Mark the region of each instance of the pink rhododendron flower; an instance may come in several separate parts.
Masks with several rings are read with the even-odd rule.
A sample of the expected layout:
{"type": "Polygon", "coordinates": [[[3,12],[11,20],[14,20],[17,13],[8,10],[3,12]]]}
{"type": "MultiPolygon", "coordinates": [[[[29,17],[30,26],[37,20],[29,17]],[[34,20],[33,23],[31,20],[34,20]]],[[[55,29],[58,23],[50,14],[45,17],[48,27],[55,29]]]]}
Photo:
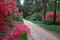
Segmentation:
{"type": "Polygon", "coordinates": [[[15,12],[14,15],[18,16],[18,13],[15,12]]]}
{"type": "Polygon", "coordinates": [[[24,24],[21,24],[20,26],[20,30],[28,34],[29,35],[30,35],[30,31],[28,27],[24,24]]]}
{"type": "Polygon", "coordinates": [[[16,2],[15,2],[11,0],[7,3],[10,5],[16,5],[16,2]]]}
{"type": "Polygon", "coordinates": [[[11,19],[12,19],[12,16],[8,17],[11,19]]]}
{"type": "Polygon", "coordinates": [[[60,20],[60,16],[58,16],[56,20],[60,21],[58,20],[60,20]]]}
{"type": "Polygon", "coordinates": [[[19,24],[21,25],[16,25],[14,29],[16,29],[23,32],[28,33],[26,34],[30,35],[30,31],[28,27],[24,24],[19,24]]]}
{"type": "Polygon", "coordinates": [[[21,16],[23,13],[24,12],[20,12],[21,16]]]}
{"type": "Polygon", "coordinates": [[[0,23],[4,23],[4,19],[1,15],[0,18],[0,23]]]}
{"type": "Polygon", "coordinates": [[[6,35],[5,33],[2,37],[2,40],[10,40],[11,39],[10,35],[6,33],[6,35]]]}
{"type": "Polygon", "coordinates": [[[16,8],[15,11],[17,14],[19,12],[18,8],[16,8]]]}
{"type": "Polygon", "coordinates": [[[4,2],[4,0],[0,0],[0,2],[4,2]]]}
{"type": "Polygon", "coordinates": [[[6,10],[10,13],[12,13],[12,8],[11,7],[6,10]]]}
{"type": "Polygon", "coordinates": [[[15,20],[11,20],[12,25],[18,25],[18,22],[15,20]]]}
{"type": "MultiPolygon", "coordinates": [[[[48,18],[52,18],[54,16],[54,12],[47,12],[45,17],[48,18]]],[[[59,12],[58,12],[56,12],[56,19],[60,14],[59,12]]]]}
{"type": "Polygon", "coordinates": [[[18,31],[15,29],[13,29],[11,35],[13,38],[18,38],[20,35],[20,31],[18,31]]]}
{"type": "MultiPolygon", "coordinates": [[[[46,18],[50,19],[54,17],[54,12],[47,12],[45,16],[45,18],[46,18]]],[[[56,12],[56,19],[59,18],[60,14],[59,12],[56,12]]],[[[44,19],[44,17],[41,18],[44,19]]],[[[42,21],[43,21],[43,20],[42,19],[42,21]]]]}
{"type": "Polygon", "coordinates": [[[17,6],[16,6],[16,2],[14,2],[14,0],[0,0],[0,33],[4,33],[4,35],[2,34],[3,36],[2,36],[2,40],[11,40],[16,38],[18,39],[20,35],[21,30],[22,32],[24,32],[29,35],[30,34],[30,31],[28,28],[25,24],[22,24],[20,26],[16,20],[13,19],[13,16],[15,17],[15,16],[19,16],[23,14],[23,12],[21,12],[19,13],[19,9],[17,8],[17,6]],[[13,30],[11,30],[10,26],[14,26],[13,30]],[[10,31],[13,31],[10,33],[10,31]],[[11,23],[8,23],[11,22],[11,23]],[[12,24],[12,25],[9,25],[12,24]],[[11,37],[13,37],[11,38],[11,37]],[[14,15],[13,14],[14,14],[14,15]],[[13,16],[12,15],[13,15],[13,16]],[[6,32],[7,32],[7,33],[6,32]],[[9,34],[8,33],[9,33],[9,34]],[[11,34],[11,35],[10,35],[11,34]]]}
{"type": "Polygon", "coordinates": [[[18,13],[16,14],[19,16],[22,14],[18,13]]]}
{"type": "Polygon", "coordinates": [[[10,30],[8,26],[3,24],[0,24],[0,32],[3,32],[7,30],[10,30]]]}

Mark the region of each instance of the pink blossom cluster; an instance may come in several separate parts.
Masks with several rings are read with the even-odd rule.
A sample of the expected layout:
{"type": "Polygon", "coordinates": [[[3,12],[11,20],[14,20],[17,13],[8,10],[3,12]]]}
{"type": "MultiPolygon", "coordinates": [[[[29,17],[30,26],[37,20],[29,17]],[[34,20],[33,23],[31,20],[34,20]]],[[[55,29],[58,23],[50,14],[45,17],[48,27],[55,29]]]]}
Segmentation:
{"type": "Polygon", "coordinates": [[[12,31],[11,35],[15,38],[18,38],[20,36],[20,32],[23,32],[29,35],[30,35],[30,31],[28,27],[24,24],[19,24],[21,25],[16,25],[12,31]]]}
{"type": "MultiPolygon", "coordinates": [[[[47,12],[45,16],[46,19],[53,19],[54,15],[54,12],[47,12]]],[[[56,12],[56,20],[60,20],[60,12],[56,12]]],[[[44,15],[42,18],[42,22],[44,19],[44,15]]]]}
{"type": "Polygon", "coordinates": [[[30,31],[28,27],[24,24],[19,24],[21,25],[17,25],[15,26],[10,34],[8,33],[6,33],[2,36],[2,40],[10,40],[14,38],[14,39],[18,39],[20,36],[20,32],[23,32],[29,35],[30,35],[30,31]]]}
{"type": "Polygon", "coordinates": [[[2,40],[11,40],[11,38],[10,34],[6,33],[2,36],[2,40]]]}
{"type": "Polygon", "coordinates": [[[23,32],[29,35],[30,35],[30,31],[28,27],[27,29],[27,26],[24,24],[20,24],[15,20],[13,20],[12,14],[16,15],[14,16],[19,16],[23,14],[23,12],[19,12],[19,9],[15,6],[17,5],[15,1],[14,3],[14,0],[10,0],[6,1],[4,0],[0,0],[0,33],[2,33],[2,40],[11,40],[13,38],[19,38],[20,34],[20,32],[23,32]],[[13,29],[12,31],[8,24],[7,23],[7,22],[11,22],[12,25],[16,24],[13,28],[13,29]],[[7,31],[10,31],[11,30],[11,32],[10,33],[7,31]]]}

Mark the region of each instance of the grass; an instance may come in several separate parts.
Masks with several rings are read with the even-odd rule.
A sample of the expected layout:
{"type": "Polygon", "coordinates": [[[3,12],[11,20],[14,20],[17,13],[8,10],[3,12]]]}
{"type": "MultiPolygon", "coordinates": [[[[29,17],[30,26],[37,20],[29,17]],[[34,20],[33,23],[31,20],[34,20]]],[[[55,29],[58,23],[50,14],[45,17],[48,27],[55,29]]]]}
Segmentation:
{"type": "Polygon", "coordinates": [[[53,32],[60,33],[60,25],[46,25],[41,23],[43,22],[39,21],[31,21],[34,23],[48,30],[53,32]]]}

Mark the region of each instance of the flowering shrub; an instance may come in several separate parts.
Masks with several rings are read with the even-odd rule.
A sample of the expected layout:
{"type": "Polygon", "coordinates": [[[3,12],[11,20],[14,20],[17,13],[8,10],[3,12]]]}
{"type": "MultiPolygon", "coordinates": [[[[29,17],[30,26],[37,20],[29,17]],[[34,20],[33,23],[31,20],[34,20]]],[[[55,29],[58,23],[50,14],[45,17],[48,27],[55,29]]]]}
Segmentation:
{"type": "Polygon", "coordinates": [[[11,40],[11,36],[7,33],[6,33],[2,36],[2,40],[11,40]]]}
{"type": "Polygon", "coordinates": [[[20,22],[22,22],[22,19],[18,18],[22,15],[23,15],[23,12],[19,12],[19,9],[15,6],[17,5],[15,1],[13,0],[0,0],[0,34],[1,34],[3,35],[0,35],[1,39],[2,40],[18,40],[21,32],[23,32],[29,35],[30,33],[30,31],[27,27],[27,26],[21,23],[17,23],[20,22]]]}
{"type": "Polygon", "coordinates": [[[27,27],[26,25],[22,24],[18,25],[16,25],[12,31],[11,36],[12,34],[14,38],[18,38],[20,36],[20,32],[23,32],[29,35],[30,35],[30,31],[27,27]]]}
{"type": "MultiPolygon", "coordinates": [[[[47,12],[45,18],[45,19],[49,19],[46,21],[50,21],[50,23],[48,22],[47,24],[52,24],[53,22],[54,12],[47,12]]],[[[56,12],[56,22],[60,21],[60,13],[58,12],[56,12]]],[[[47,20],[44,20],[44,15],[42,18],[42,22],[45,23],[47,23],[45,21],[47,20]]]]}

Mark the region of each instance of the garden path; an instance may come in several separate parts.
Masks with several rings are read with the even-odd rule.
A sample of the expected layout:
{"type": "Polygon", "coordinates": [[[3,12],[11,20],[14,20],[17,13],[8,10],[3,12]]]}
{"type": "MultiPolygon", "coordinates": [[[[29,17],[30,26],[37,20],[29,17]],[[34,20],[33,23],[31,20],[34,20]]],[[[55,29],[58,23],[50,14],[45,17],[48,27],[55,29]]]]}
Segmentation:
{"type": "Polygon", "coordinates": [[[31,35],[30,35],[28,40],[60,40],[54,36],[42,28],[35,24],[27,20],[24,20],[24,24],[26,24],[30,30],[31,31],[31,35]]]}

